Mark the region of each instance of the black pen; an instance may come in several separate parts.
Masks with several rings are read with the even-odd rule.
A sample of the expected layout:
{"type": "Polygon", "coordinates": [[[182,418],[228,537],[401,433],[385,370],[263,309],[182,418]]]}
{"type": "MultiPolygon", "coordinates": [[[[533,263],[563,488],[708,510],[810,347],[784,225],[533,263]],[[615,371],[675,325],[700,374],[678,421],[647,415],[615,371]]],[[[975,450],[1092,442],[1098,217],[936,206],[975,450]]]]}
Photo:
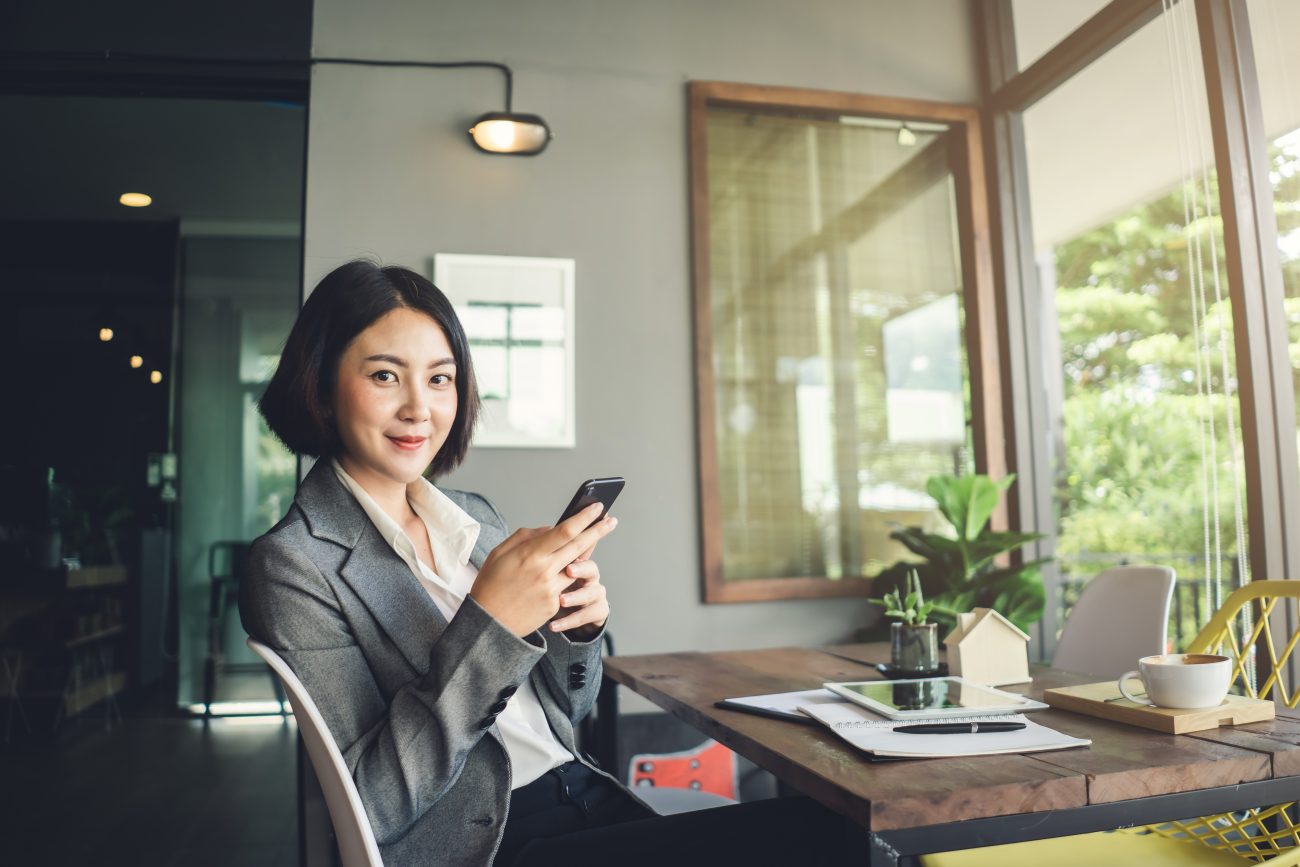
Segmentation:
{"type": "Polygon", "coordinates": [[[895,732],[911,734],[968,734],[990,732],[1005,732],[1021,730],[1027,726],[1022,722],[992,722],[975,722],[920,724],[898,726],[891,730],[895,732]]]}

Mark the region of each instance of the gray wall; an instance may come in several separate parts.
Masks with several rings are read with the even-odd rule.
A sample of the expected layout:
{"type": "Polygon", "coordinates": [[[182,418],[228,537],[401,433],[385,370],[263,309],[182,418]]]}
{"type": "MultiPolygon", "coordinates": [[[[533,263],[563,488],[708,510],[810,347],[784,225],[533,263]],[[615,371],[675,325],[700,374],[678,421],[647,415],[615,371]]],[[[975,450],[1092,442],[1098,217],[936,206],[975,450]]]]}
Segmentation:
{"type": "Polygon", "coordinates": [[[623,474],[629,483],[617,507],[621,527],[597,552],[614,613],[611,623],[621,653],[820,644],[846,640],[870,615],[862,599],[702,605],[690,297],[685,81],[722,80],[966,102],[975,100],[978,79],[965,0],[760,0],[630,2],[428,0],[316,0],[313,55],[436,60],[486,59],[508,62],[516,72],[515,109],[544,115],[556,135],[548,151],[535,158],[492,157],[473,151],[464,132],[475,115],[502,108],[502,81],[495,71],[317,67],[313,75],[309,131],[305,277],[308,287],[337,263],[365,253],[424,270],[435,252],[570,257],[577,261],[577,448],[573,450],[476,449],[448,484],[486,492],[514,525],[543,525],[554,519],[579,481],[595,475],[623,474]]]}

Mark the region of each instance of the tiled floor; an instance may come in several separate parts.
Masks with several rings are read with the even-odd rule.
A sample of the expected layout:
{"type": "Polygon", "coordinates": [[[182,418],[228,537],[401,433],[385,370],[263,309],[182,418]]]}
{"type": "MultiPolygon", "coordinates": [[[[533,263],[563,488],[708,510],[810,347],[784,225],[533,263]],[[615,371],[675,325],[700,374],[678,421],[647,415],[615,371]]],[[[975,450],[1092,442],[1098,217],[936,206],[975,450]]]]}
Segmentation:
{"type": "Polygon", "coordinates": [[[0,755],[0,863],[22,867],[57,865],[192,867],[294,867],[297,863],[297,839],[295,763],[296,731],[292,722],[219,719],[207,723],[197,720],[134,715],[128,710],[128,718],[109,731],[88,720],[63,733],[56,742],[10,744],[0,755]]]}

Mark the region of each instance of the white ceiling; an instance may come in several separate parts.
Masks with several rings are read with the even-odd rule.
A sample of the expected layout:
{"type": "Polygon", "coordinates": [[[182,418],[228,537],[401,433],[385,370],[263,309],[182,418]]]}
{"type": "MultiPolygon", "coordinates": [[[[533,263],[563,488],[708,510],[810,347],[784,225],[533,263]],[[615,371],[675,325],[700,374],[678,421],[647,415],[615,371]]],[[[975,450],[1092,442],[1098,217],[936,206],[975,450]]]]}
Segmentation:
{"type": "Polygon", "coordinates": [[[154,220],[180,218],[198,234],[249,234],[274,235],[297,234],[302,204],[304,107],[289,104],[177,99],[0,96],[0,111],[6,120],[6,135],[0,138],[0,157],[5,168],[5,194],[0,201],[0,219],[154,220]],[[147,208],[126,208],[117,202],[119,194],[130,191],[148,193],[155,201],[147,208]]]}

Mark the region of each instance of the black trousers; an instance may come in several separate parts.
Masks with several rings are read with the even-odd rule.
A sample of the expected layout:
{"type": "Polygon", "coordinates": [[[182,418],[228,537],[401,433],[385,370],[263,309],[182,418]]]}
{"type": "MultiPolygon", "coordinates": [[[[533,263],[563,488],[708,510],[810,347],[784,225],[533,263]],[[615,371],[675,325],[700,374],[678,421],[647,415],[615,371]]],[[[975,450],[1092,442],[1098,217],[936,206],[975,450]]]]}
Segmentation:
{"type": "Polygon", "coordinates": [[[847,860],[860,861],[865,857],[858,832],[851,823],[809,799],[800,797],[777,798],[659,817],[639,803],[625,789],[573,761],[514,791],[502,841],[493,867],[584,867],[588,865],[664,865],[670,867],[737,864],[791,867],[843,865],[847,860]]]}

